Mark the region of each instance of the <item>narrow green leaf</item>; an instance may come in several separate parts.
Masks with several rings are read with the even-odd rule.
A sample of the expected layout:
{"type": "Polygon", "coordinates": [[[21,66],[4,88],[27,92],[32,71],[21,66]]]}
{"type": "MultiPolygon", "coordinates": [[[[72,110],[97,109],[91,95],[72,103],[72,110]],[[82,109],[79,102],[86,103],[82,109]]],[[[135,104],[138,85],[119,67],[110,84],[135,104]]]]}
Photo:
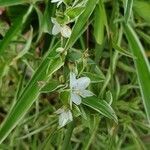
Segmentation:
{"type": "Polygon", "coordinates": [[[149,44],[150,44],[150,35],[149,35],[145,33],[140,30],[137,30],[137,32],[145,41],[146,42],[149,44]]]}
{"type": "Polygon", "coordinates": [[[98,99],[97,97],[89,97],[87,98],[82,100],[82,103],[87,106],[95,110],[101,114],[109,118],[109,119],[113,119],[117,124],[118,120],[117,117],[113,109],[112,108],[106,101],[98,99]]]}
{"type": "Polygon", "coordinates": [[[98,1],[99,0],[88,0],[87,5],[86,3],[85,9],[82,13],[78,18],[73,28],[71,36],[68,40],[65,46],[65,48],[66,50],[71,47],[72,47],[72,46],[79,37],[83,30],[85,25],[86,25],[88,19],[92,13],[98,1]]]}
{"type": "Polygon", "coordinates": [[[43,32],[42,23],[43,19],[43,15],[40,9],[35,5],[34,7],[38,17],[39,29],[38,37],[37,38],[37,42],[39,40],[43,32]]]}
{"type": "Polygon", "coordinates": [[[127,72],[130,72],[135,73],[136,72],[135,68],[132,67],[134,66],[130,66],[125,63],[121,62],[123,61],[118,61],[117,66],[119,68],[127,72]]]}
{"type": "Polygon", "coordinates": [[[31,136],[40,132],[44,130],[45,130],[51,126],[55,123],[56,123],[56,120],[55,120],[51,122],[46,124],[46,125],[39,127],[41,128],[35,129],[35,130],[30,132],[30,133],[27,134],[17,138],[17,140],[25,139],[26,138],[31,137],[31,136]]]}
{"type": "Polygon", "coordinates": [[[35,5],[34,6],[35,9],[38,17],[39,27],[39,34],[37,38],[37,41],[40,39],[43,33],[50,33],[50,29],[52,28],[51,18],[50,20],[51,16],[53,16],[53,13],[55,9],[55,7],[52,7],[51,3],[52,2],[48,0],[46,3],[46,7],[43,15],[42,11],[35,5]]]}
{"type": "Polygon", "coordinates": [[[112,40],[112,45],[115,50],[116,50],[121,54],[128,57],[133,58],[135,57],[132,55],[133,54],[128,51],[124,49],[114,42],[112,40]]]}
{"type": "Polygon", "coordinates": [[[126,25],[126,24],[124,25],[125,33],[127,38],[133,54],[136,58],[135,60],[134,58],[135,67],[136,65],[136,70],[140,87],[141,93],[142,93],[142,97],[144,105],[147,115],[149,122],[150,120],[150,65],[148,61],[144,52],[144,50],[136,34],[130,25],[126,25]]]}
{"type": "Polygon", "coordinates": [[[72,19],[73,19],[80,15],[85,8],[83,7],[72,7],[74,8],[71,7],[67,9],[65,13],[65,14],[71,18],[72,19]]]}
{"type": "Polygon", "coordinates": [[[33,3],[37,1],[42,1],[40,0],[31,0],[33,1],[27,0],[0,0],[0,6],[2,7],[6,7],[16,5],[28,3],[32,3],[31,2],[33,3]]]}
{"type": "Polygon", "coordinates": [[[44,33],[50,33],[50,29],[52,28],[52,23],[50,18],[51,18],[52,15],[53,17],[55,10],[55,6],[54,8],[52,4],[51,6],[51,1],[49,0],[47,0],[46,5],[46,6],[43,17],[42,24],[41,23],[42,27],[41,27],[44,33]]]}
{"type": "Polygon", "coordinates": [[[95,14],[94,29],[94,34],[96,41],[98,44],[102,44],[104,39],[104,27],[106,23],[107,25],[106,20],[106,14],[103,2],[101,1],[103,0],[99,0],[99,3],[95,10],[95,14]]]}
{"type": "Polygon", "coordinates": [[[63,85],[61,85],[59,81],[55,80],[50,80],[41,90],[40,92],[43,93],[49,93],[54,91],[61,87],[65,86],[63,85]]]}
{"type": "Polygon", "coordinates": [[[28,84],[23,91],[21,95],[18,99],[17,102],[11,110],[7,116],[0,128],[0,144],[16,126],[23,117],[40,94],[40,91],[44,86],[47,81],[51,75],[63,65],[63,58],[59,56],[58,55],[55,50],[57,49],[55,48],[49,52],[39,67],[36,71],[32,78],[29,82],[28,84]],[[42,82],[42,86],[41,84],[42,82]]]}
{"type": "Polygon", "coordinates": [[[13,38],[14,37],[19,33],[17,32],[20,32],[23,26],[23,25],[28,17],[32,11],[32,8],[34,7],[30,6],[26,13],[21,16],[21,17],[19,16],[14,23],[10,28],[6,34],[4,38],[0,43],[0,55],[3,54],[10,42],[13,38]]]}
{"type": "Polygon", "coordinates": [[[4,60],[0,58],[0,88],[2,84],[2,79],[8,72],[9,68],[5,61],[4,60]]]}
{"type": "Polygon", "coordinates": [[[125,20],[127,24],[131,16],[133,4],[133,0],[126,0],[125,7],[125,20]]]}
{"type": "Polygon", "coordinates": [[[0,0],[0,6],[6,7],[7,6],[17,5],[29,2],[26,0],[0,0]]]}
{"type": "Polygon", "coordinates": [[[31,29],[29,37],[26,43],[24,48],[23,49],[14,59],[15,60],[16,60],[20,58],[26,54],[30,48],[32,40],[33,36],[32,38],[33,34],[33,29],[31,26],[31,29]]]}

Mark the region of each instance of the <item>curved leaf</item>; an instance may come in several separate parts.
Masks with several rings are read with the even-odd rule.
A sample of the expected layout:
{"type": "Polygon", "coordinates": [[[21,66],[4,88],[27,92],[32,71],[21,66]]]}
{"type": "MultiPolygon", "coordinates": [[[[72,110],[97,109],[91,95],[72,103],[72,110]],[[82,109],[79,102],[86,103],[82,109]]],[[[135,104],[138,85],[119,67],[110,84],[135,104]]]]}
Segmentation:
{"type": "Polygon", "coordinates": [[[89,97],[87,98],[82,100],[82,103],[87,106],[95,110],[101,114],[109,118],[109,119],[113,119],[117,124],[118,122],[118,120],[116,115],[113,109],[112,108],[106,101],[98,99],[97,97],[89,97]]]}

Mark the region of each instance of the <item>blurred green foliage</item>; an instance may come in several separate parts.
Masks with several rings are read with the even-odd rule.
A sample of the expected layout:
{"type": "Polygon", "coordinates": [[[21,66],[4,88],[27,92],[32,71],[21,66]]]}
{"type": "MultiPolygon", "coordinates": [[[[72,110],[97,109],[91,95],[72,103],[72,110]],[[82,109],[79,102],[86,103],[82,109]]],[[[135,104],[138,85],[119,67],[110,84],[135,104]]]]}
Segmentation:
{"type": "Polygon", "coordinates": [[[37,149],[41,150],[58,149],[71,149],[75,150],[82,149],[90,149],[97,150],[102,149],[121,150],[128,150],[132,149],[145,150],[149,149],[150,145],[150,77],[150,67],[149,63],[150,51],[150,2],[146,0],[62,0],[60,5],[50,0],[0,0],[0,144],[0,149],[37,149]],[[70,71],[76,72],[78,77],[90,77],[91,83],[88,89],[94,93],[94,96],[82,99],[82,105],[77,105],[73,104],[71,109],[70,102],[69,75],[70,71]],[[55,111],[65,106],[71,110],[73,117],[73,121],[69,123],[64,127],[60,128],[58,123],[59,117],[55,111]],[[51,18],[55,18],[61,28],[59,34],[53,35],[54,24],[51,18]],[[70,38],[64,38],[62,33],[64,28],[66,32],[71,31],[70,38]],[[62,51],[57,50],[62,46],[62,51]]]}

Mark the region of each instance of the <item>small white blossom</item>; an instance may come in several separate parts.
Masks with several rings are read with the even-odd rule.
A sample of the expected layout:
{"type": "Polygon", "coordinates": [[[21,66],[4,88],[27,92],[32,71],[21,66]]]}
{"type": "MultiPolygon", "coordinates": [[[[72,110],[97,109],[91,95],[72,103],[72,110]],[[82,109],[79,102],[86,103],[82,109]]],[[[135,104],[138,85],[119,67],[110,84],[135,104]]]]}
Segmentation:
{"type": "Polygon", "coordinates": [[[51,3],[57,3],[57,8],[62,2],[63,4],[63,0],[51,0],[51,3]]]}
{"type": "Polygon", "coordinates": [[[57,110],[56,113],[59,114],[59,126],[61,127],[65,126],[65,125],[73,120],[72,114],[70,110],[66,108],[61,108],[57,110]]]}
{"type": "Polygon", "coordinates": [[[54,35],[58,35],[56,34],[61,33],[62,36],[66,38],[69,38],[71,34],[71,30],[70,27],[69,27],[66,25],[61,25],[57,22],[55,18],[50,19],[52,20],[52,22],[54,25],[52,29],[52,34],[54,35]]]}
{"type": "Polygon", "coordinates": [[[81,97],[85,98],[88,97],[95,95],[90,91],[85,89],[89,86],[90,82],[90,79],[87,77],[82,77],[78,79],[76,79],[76,75],[75,74],[71,72],[70,75],[70,81],[71,97],[71,102],[73,102],[77,105],[81,104],[81,97]]]}

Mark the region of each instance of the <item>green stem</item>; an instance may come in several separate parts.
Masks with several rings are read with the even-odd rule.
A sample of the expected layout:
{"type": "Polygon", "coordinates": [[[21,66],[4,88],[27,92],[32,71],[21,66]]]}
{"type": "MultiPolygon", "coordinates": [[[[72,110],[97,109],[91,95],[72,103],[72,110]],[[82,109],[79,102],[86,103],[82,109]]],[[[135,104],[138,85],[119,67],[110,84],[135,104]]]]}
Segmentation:
{"type": "Polygon", "coordinates": [[[88,150],[90,147],[90,146],[94,140],[94,139],[96,136],[97,131],[99,126],[100,118],[95,117],[94,119],[95,121],[94,120],[95,123],[92,134],[90,136],[87,142],[86,143],[85,148],[84,146],[84,150],[88,150]]]}
{"type": "Polygon", "coordinates": [[[63,143],[62,150],[67,150],[68,146],[69,145],[72,134],[74,127],[74,122],[73,121],[69,123],[68,126],[67,132],[63,143]]]}

